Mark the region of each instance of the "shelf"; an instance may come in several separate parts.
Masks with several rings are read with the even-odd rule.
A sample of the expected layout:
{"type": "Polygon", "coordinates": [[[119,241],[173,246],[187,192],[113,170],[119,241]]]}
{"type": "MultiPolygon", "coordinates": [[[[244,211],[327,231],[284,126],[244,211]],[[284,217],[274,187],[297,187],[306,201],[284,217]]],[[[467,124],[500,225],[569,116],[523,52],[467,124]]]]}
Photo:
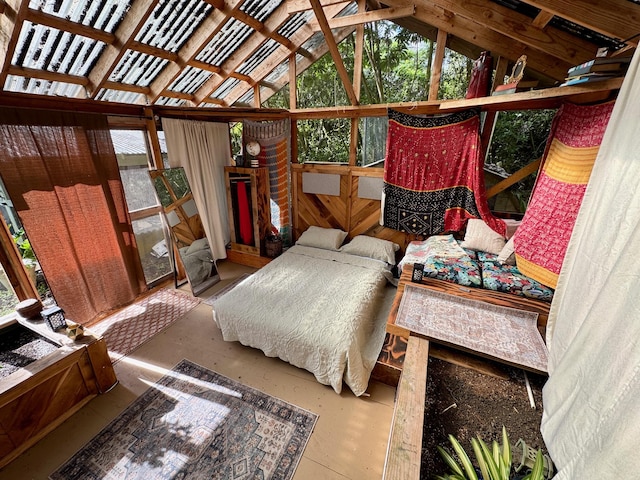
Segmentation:
{"type": "Polygon", "coordinates": [[[587,103],[603,101],[610,97],[612,91],[619,90],[625,77],[620,77],[593,83],[542,89],[494,96],[445,101],[440,104],[440,111],[452,111],[478,107],[485,111],[520,110],[552,108],[557,108],[563,101],[568,100],[577,103],[587,103]]]}

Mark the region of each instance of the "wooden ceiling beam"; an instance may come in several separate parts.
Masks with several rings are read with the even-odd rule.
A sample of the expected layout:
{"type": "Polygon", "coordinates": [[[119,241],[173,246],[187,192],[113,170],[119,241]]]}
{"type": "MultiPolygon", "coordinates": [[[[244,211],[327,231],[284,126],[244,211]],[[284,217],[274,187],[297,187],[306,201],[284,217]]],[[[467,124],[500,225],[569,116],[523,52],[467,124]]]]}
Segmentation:
{"type": "MultiPolygon", "coordinates": [[[[565,78],[567,71],[573,64],[554,57],[490,29],[461,15],[453,15],[441,7],[435,5],[431,2],[417,3],[415,18],[423,23],[434,26],[475,45],[481,49],[490,51],[494,56],[498,55],[503,56],[513,61],[517,60],[522,54],[527,54],[527,67],[537,71],[546,76],[557,81],[565,78]]],[[[386,0],[386,4],[398,6],[411,3],[407,0],[386,0]]]]}
{"type": "MultiPolygon", "coordinates": [[[[113,42],[109,43],[94,66],[88,74],[88,94],[93,99],[101,90],[118,64],[122,57],[134,42],[135,37],[151,14],[159,1],[157,0],[138,0],[132,3],[123,20],[116,30],[113,42]]],[[[142,48],[141,44],[137,44],[139,48],[142,48]]],[[[153,52],[152,55],[160,52],[153,52]]]]}
{"type": "Polygon", "coordinates": [[[188,65],[192,66],[192,67],[211,72],[212,73],[219,74],[223,71],[220,67],[209,64],[198,60],[193,59],[188,62],[188,65]]]}
{"type": "MultiPolygon", "coordinates": [[[[150,85],[149,103],[153,104],[182,72],[182,66],[187,64],[192,60],[194,60],[197,55],[218,32],[224,25],[231,15],[229,12],[225,13],[219,9],[215,9],[202,23],[194,32],[178,53],[179,57],[179,61],[169,63],[150,85]]],[[[231,11],[242,3],[242,0],[232,0],[228,6],[231,11]]]]}
{"type": "Polygon", "coordinates": [[[123,91],[141,94],[146,95],[149,93],[149,87],[123,83],[119,82],[106,81],[103,85],[103,88],[111,90],[123,91]]]}
{"type": "MultiPolygon", "coordinates": [[[[529,4],[563,18],[567,20],[612,38],[623,40],[638,34],[638,27],[640,23],[640,5],[626,0],[608,0],[604,3],[590,0],[524,0],[529,4]]],[[[635,38],[628,43],[637,47],[638,38],[635,38]]]]}
{"type": "Polygon", "coordinates": [[[179,56],[177,53],[173,52],[149,45],[136,41],[132,41],[125,45],[122,51],[126,51],[127,48],[134,51],[142,53],[159,58],[167,60],[171,62],[179,62],[179,56]]]}
{"type": "Polygon", "coordinates": [[[310,0],[314,12],[317,20],[320,25],[323,34],[339,76],[341,79],[347,95],[352,105],[358,105],[359,102],[355,93],[348,73],[345,67],[338,49],[337,44],[329,26],[326,16],[319,0],[310,0]]]}
{"type": "MultiPolygon", "coordinates": [[[[313,9],[309,0],[287,0],[287,6],[288,14],[291,15],[305,11],[313,9]]],[[[338,5],[342,4],[345,8],[350,2],[350,0],[322,0],[321,4],[323,8],[325,7],[338,5]]]]}
{"type": "Polygon", "coordinates": [[[28,78],[35,78],[55,82],[60,82],[79,85],[86,86],[88,82],[87,78],[83,76],[79,76],[44,70],[13,66],[13,65],[8,68],[8,73],[12,75],[25,77],[28,78]]]}
{"type": "MultiPolygon", "coordinates": [[[[260,46],[263,43],[265,36],[259,33],[255,33],[244,42],[224,63],[221,67],[221,77],[212,77],[203,84],[195,93],[195,101],[206,102],[210,101],[210,96],[222,83],[228,74],[237,70],[260,46]]],[[[270,16],[265,25],[265,31],[276,31],[289,17],[287,9],[286,2],[279,6],[270,16]]],[[[302,43],[291,40],[288,41],[290,45],[281,47],[276,51],[286,51],[288,55],[297,50],[302,43]]],[[[302,35],[306,41],[313,33],[309,26],[305,25],[299,29],[293,37],[298,38],[302,35]]],[[[260,81],[251,71],[251,77],[254,81],[245,86],[248,88],[252,87],[260,81]]],[[[259,69],[266,63],[263,61],[259,69]]],[[[225,101],[226,106],[232,104],[225,101]]]]}
{"type": "MultiPolygon", "coordinates": [[[[333,29],[348,26],[353,26],[385,20],[391,20],[408,17],[412,16],[415,12],[415,5],[409,5],[402,7],[394,7],[384,8],[377,10],[345,16],[335,18],[328,22],[330,28],[333,29]]],[[[314,31],[320,31],[320,26],[317,22],[309,22],[314,31]]]]}
{"type": "MultiPolygon", "coordinates": [[[[273,53],[265,63],[258,69],[252,73],[254,78],[264,79],[271,74],[272,70],[290,57],[285,50],[281,50],[273,53]]],[[[328,46],[325,43],[314,51],[312,57],[305,57],[296,63],[296,76],[302,73],[308,68],[317,60],[328,53],[328,46]]],[[[279,78],[271,82],[272,90],[268,95],[262,94],[262,100],[263,102],[283,88],[291,80],[289,71],[285,71],[279,78]]],[[[247,89],[240,84],[230,92],[226,97],[230,105],[232,105],[247,92],[247,89]]],[[[336,42],[340,43],[345,38],[353,33],[354,27],[347,27],[333,32],[336,42]]]]}
{"type": "MultiPolygon", "coordinates": [[[[73,22],[57,16],[45,13],[39,10],[29,9],[25,19],[35,24],[42,25],[75,35],[79,35],[108,44],[113,43],[117,37],[111,33],[75,22],[73,22]]],[[[29,4],[28,0],[24,1],[29,4]]]]}
{"type": "Polygon", "coordinates": [[[571,64],[581,63],[593,57],[595,53],[593,44],[576,36],[558,29],[549,27],[543,30],[533,27],[530,17],[488,0],[469,0],[462,2],[458,0],[434,0],[433,4],[481,25],[486,28],[499,33],[530,47],[571,64]]]}
{"type": "Polygon", "coordinates": [[[28,5],[29,1],[11,0],[4,1],[4,10],[0,17],[0,66],[2,69],[0,72],[0,88],[2,88],[5,84],[8,73],[8,69],[12,60],[23,23],[29,10],[28,5]]]}
{"type": "Polygon", "coordinates": [[[532,26],[539,29],[544,29],[548,24],[554,17],[554,13],[542,10],[541,10],[532,22],[532,26]]]}

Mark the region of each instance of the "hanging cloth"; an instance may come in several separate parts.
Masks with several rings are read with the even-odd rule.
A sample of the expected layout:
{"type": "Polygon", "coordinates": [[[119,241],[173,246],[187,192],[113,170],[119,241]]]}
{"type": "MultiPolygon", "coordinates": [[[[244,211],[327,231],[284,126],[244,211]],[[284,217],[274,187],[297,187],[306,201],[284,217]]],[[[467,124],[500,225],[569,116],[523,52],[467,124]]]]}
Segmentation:
{"type": "Polygon", "coordinates": [[[487,203],[483,172],[483,164],[479,139],[479,113],[474,109],[447,115],[431,116],[414,116],[390,110],[383,187],[382,225],[409,234],[428,236],[448,231],[460,231],[468,218],[480,218],[491,228],[504,236],[506,229],[505,223],[491,214],[487,203]]]}
{"type": "Polygon", "coordinates": [[[552,288],[556,288],[558,278],[577,216],[591,173],[595,159],[615,102],[608,102],[603,104],[587,105],[563,104],[555,115],[539,175],[524,217],[514,239],[517,266],[520,272],[552,288]]]}
{"type": "Polygon", "coordinates": [[[248,245],[253,244],[253,229],[251,219],[250,207],[247,195],[245,182],[239,181],[237,185],[238,214],[240,238],[243,244],[248,245]]]}

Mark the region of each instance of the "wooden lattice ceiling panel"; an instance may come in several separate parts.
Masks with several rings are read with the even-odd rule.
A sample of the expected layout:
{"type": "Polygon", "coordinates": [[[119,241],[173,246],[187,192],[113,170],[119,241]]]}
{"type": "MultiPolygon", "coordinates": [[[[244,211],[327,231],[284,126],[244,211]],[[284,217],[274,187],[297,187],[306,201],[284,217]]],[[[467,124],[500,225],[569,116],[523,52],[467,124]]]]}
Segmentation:
{"type": "MultiPolygon", "coordinates": [[[[318,0],[0,0],[0,92],[90,99],[101,102],[143,105],[200,106],[256,106],[290,82],[289,70],[294,60],[297,75],[327,52],[335,53],[335,45],[354,32],[356,25],[383,20],[391,20],[435,40],[438,29],[447,31],[447,46],[470,56],[484,49],[513,61],[523,54],[528,55],[527,68],[552,82],[563,79],[569,67],[593,57],[598,47],[636,48],[640,32],[640,0],[529,0],[525,2],[517,0],[366,0],[366,12],[359,11],[356,1],[318,0]],[[333,39],[325,41],[329,28],[333,39]]],[[[338,65],[340,74],[344,74],[344,66],[338,65]]]]}

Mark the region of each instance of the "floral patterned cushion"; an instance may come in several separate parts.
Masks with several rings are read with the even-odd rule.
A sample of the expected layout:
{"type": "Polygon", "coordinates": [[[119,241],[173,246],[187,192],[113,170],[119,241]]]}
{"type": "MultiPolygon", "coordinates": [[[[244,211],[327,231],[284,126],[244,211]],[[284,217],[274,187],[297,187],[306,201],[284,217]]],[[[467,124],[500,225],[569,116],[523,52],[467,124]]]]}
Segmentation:
{"type": "Polygon", "coordinates": [[[482,287],[482,278],[479,266],[477,262],[467,255],[459,258],[448,257],[431,257],[426,260],[424,265],[424,275],[429,277],[456,283],[463,286],[478,287],[482,287]]]}
{"type": "Polygon", "coordinates": [[[520,273],[516,266],[502,264],[497,260],[498,255],[479,251],[478,256],[482,271],[482,287],[501,292],[514,294],[534,299],[550,302],[553,298],[554,290],[520,273]]]}

